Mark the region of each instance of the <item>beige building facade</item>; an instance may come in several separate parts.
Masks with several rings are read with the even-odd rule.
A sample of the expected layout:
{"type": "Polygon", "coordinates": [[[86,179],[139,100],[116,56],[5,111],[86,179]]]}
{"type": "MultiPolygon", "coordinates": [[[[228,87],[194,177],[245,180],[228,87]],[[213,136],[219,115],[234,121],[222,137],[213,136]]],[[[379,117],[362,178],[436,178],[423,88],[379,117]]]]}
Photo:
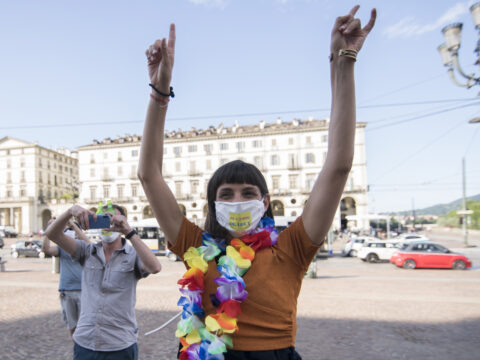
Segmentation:
{"type": "MultiPolygon", "coordinates": [[[[256,165],[264,174],[270,192],[274,215],[292,218],[299,216],[327,156],[329,120],[293,120],[285,123],[279,119],[271,124],[262,121],[255,125],[226,127],[222,125],[201,130],[165,132],[164,176],[185,216],[198,224],[203,224],[207,210],[206,189],[208,181],[218,167],[232,160],[240,159],[256,165]]],[[[79,203],[93,210],[97,207],[98,202],[110,199],[124,208],[130,222],[154,217],[137,176],[137,169],[140,150],[141,137],[127,135],[113,139],[106,139],[78,148],[78,157],[80,192],[79,203]]],[[[354,163],[333,224],[333,229],[350,228],[368,229],[368,220],[346,221],[346,215],[368,215],[367,182],[364,129],[367,123],[357,123],[354,163]]]]}
{"type": "Polygon", "coordinates": [[[78,168],[76,153],[66,149],[51,150],[36,144],[10,137],[5,137],[0,140],[0,225],[12,226],[20,233],[26,234],[44,229],[48,220],[58,205],[74,201],[73,194],[77,192],[78,168]]]}

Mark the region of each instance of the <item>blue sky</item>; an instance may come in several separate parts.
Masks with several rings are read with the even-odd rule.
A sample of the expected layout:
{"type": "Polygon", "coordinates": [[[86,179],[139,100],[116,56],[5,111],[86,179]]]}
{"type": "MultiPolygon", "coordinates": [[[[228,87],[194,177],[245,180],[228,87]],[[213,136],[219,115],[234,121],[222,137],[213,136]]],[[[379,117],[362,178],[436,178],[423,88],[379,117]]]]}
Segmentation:
{"type": "MultiPolygon", "coordinates": [[[[232,125],[236,120],[241,124],[252,124],[261,120],[272,121],[280,115],[285,122],[297,118],[324,118],[329,115],[330,95],[328,55],[331,28],[336,16],[346,14],[356,2],[325,0],[246,0],[80,1],[0,1],[0,137],[11,136],[50,147],[74,148],[102,138],[127,134],[141,134],[149,90],[144,51],[156,39],[167,35],[169,23],[175,22],[177,26],[176,60],[172,84],[177,95],[169,107],[166,129],[203,128],[221,123],[232,125]]],[[[451,201],[461,197],[461,159],[465,155],[467,166],[467,195],[480,194],[480,125],[467,124],[469,119],[480,115],[479,86],[468,90],[454,85],[449,78],[436,49],[443,41],[441,27],[456,21],[464,23],[460,61],[466,73],[479,72],[479,68],[473,65],[477,34],[468,8],[474,1],[371,1],[358,1],[361,6],[358,15],[365,25],[372,7],[378,10],[377,24],[360,54],[356,66],[358,121],[368,122],[366,137],[370,212],[405,210],[451,201]]]]}

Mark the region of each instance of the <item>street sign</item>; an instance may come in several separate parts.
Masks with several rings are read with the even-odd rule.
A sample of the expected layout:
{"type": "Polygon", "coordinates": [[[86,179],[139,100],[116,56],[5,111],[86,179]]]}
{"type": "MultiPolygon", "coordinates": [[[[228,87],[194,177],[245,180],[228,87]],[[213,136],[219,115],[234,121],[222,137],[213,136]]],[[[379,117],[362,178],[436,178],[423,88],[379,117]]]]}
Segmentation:
{"type": "Polygon", "coordinates": [[[460,215],[469,215],[473,214],[473,211],[471,210],[461,210],[457,211],[457,214],[460,215]]]}

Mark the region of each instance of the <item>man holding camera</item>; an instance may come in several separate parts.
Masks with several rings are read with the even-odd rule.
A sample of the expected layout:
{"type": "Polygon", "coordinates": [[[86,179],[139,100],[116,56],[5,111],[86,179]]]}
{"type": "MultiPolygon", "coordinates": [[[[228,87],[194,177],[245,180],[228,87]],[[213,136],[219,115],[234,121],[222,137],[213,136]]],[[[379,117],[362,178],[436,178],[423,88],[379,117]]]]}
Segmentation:
{"type": "Polygon", "coordinates": [[[153,254],[129,225],[121,207],[113,204],[114,212],[111,216],[109,229],[102,229],[101,242],[88,244],[82,241],[72,239],[64,234],[63,230],[70,219],[74,216],[84,230],[94,226],[98,215],[75,204],[47,228],[46,235],[83,266],[81,301],[82,305],[80,317],[73,337],[74,343],[74,359],[138,359],[137,337],[138,331],[135,317],[136,285],[138,280],[152,273],[158,273],[161,269],[161,265],[153,254]],[[132,246],[128,244],[122,235],[131,242],[132,246]]]}

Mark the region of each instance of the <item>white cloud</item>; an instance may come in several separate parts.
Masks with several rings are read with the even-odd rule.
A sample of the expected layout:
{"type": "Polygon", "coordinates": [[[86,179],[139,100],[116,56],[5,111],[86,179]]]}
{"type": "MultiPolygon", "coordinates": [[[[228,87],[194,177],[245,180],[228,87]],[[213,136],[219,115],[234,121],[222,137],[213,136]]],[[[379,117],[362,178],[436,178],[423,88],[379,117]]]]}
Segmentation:
{"type": "Polygon", "coordinates": [[[421,25],[418,20],[410,16],[404,18],[395,24],[385,29],[384,33],[388,38],[403,37],[408,37],[423,34],[427,32],[434,31],[450,23],[457,21],[460,17],[462,15],[468,12],[471,1],[468,2],[458,3],[450,8],[437,19],[430,23],[421,25]]]}
{"type": "Polygon", "coordinates": [[[226,5],[226,0],[190,0],[188,1],[196,5],[209,6],[213,7],[224,8],[226,5]]]}

